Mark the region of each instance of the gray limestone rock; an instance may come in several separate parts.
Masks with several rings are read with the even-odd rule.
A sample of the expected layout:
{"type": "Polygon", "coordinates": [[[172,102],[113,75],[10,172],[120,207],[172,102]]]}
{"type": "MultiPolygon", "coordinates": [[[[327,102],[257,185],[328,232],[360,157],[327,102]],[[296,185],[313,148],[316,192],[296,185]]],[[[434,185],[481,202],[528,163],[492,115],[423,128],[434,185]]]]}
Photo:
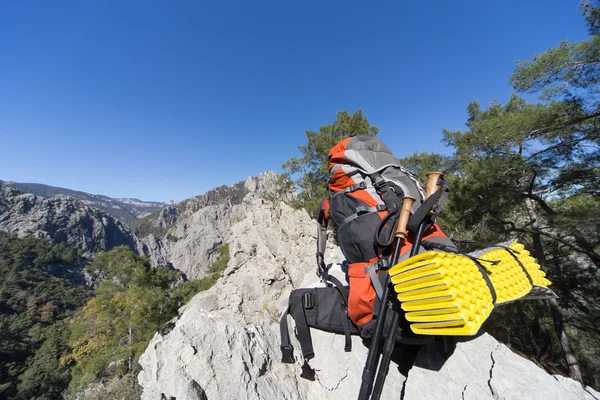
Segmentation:
{"type": "Polygon", "coordinates": [[[88,255],[97,251],[105,251],[120,245],[126,245],[133,249],[137,247],[135,237],[126,225],[98,209],[87,206],[80,201],[68,196],[60,195],[49,198],[45,198],[30,194],[23,193],[16,189],[0,183],[0,231],[16,234],[19,238],[31,235],[39,238],[43,237],[59,242],[64,242],[71,247],[83,250],[88,255]]]}
{"type": "Polygon", "coordinates": [[[143,201],[131,198],[112,198],[69,189],[41,184],[29,183],[5,182],[0,181],[1,183],[14,188],[24,193],[29,193],[44,198],[51,198],[60,195],[67,196],[79,201],[92,208],[98,209],[127,224],[139,218],[157,211],[172,202],[162,202],[143,201]]]}
{"type": "Polygon", "coordinates": [[[210,191],[203,195],[189,199],[176,206],[167,207],[157,214],[155,219],[148,219],[148,223],[154,227],[154,232],[140,239],[139,252],[147,256],[154,265],[170,265],[182,271],[190,278],[198,278],[204,276],[207,269],[216,260],[218,247],[228,241],[232,226],[246,217],[253,209],[254,205],[268,199],[277,202],[292,199],[294,193],[278,184],[279,175],[272,171],[262,172],[258,177],[250,177],[244,182],[237,183],[229,187],[223,186],[210,191]]]}
{"type": "Polygon", "coordinates": [[[140,240],[140,253],[149,256],[153,265],[170,265],[184,272],[189,277],[202,277],[209,266],[216,260],[218,248],[224,241],[233,220],[232,209],[225,205],[216,205],[202,208],[183,217],[180,216],[175,224],[171,226],[167,234],[163,236],[156,236],[152,234],[140,240]]]}
{"type": "Polygon", "coordinates": [[[525,399],[529,400],[556,399],[580,399],[593,400],[600,395],[592,389],[582,387],[579,383],[568,378],[549,374],[530,361],[514,353],[510,349],[486,333],[470,340],[459,342],[452,356],[445,360],[429,346],[421,351],[408,375],[405,390],[405,399],[433,400],[452,399],[525,399]]]}

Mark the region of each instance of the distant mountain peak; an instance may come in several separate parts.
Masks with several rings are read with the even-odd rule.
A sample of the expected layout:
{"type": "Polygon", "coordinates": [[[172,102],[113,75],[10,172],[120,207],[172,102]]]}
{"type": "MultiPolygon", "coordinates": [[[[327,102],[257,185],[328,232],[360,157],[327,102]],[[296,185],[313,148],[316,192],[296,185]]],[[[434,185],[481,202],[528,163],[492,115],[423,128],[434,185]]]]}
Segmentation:
{"type": "Polygon", "coordinates": [[[67,196],[80,201],[89,206],[103,211],[124,223],[128,225],[137,219],[160,210],[169,204],[151,201],[145,201],[133,198],[113,198],[103,195],[95,194],[42,184],[34,183],[21,183],[10,181],[2,181],[4,184],[17,189],[25,193],[30,193],[43,198],[52,198],[56,196],[67,196]]]}

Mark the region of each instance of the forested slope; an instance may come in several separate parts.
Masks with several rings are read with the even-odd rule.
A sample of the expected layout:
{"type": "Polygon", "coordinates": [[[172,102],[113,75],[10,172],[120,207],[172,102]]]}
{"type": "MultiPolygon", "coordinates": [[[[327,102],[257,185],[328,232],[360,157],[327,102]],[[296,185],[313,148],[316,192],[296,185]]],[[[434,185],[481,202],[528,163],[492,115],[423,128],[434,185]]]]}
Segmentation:
{"type": "Polygon", "coordinates": [[[139,394],[135,376],[139,369],[137,359],[155,332],[162,328],[168,320],[177,314],[177,309],[199,291],[209,288],[219,277],[227,263],[229,252],[226,246],[219,250],[220,258],[209,270],[209,275],[203,279],[184,281],[180,272],[164,267],[151,267],[149,263],[124,246],[118,247],[108,252],[96,253],[93,261],[87,266],[76,250],[44,239],[26,238],[22,239],[0,232],[0,357],[0,399],[57,399],[77,393],[89,385],[102,383],[95,392],[99,397],[117,395],[132,399],[139,394]],[[70,282],[75,272],[84,268],[99,278],[99,285],[95,290],[78,283],[70,282]]]}

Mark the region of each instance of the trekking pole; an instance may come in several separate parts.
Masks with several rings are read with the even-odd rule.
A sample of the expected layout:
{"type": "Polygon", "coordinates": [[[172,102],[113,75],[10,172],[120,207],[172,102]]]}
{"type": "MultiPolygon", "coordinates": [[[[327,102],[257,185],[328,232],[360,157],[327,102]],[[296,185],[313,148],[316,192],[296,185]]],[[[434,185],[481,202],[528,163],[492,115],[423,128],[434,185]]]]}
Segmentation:
{"type": "Polygon", "coordinates": [[[431,171],[433,172],[429,172],[426,174],[428,181],[427,180],[426,191],[426,199],[430,197],[432,195],[438,190],[438,186],[439,178],[443,176],[443,172],[435,171],[431,171]]]}
{"type": "MultiPolygon", "coordinates": [[[[386,278],[377,316],[377,322],[374,334],[372,335],[367,358],[363,372],[361,385],[358,400],[367,400],[371,393],[375,376],[374,369],[377,365],[379,357],[379,345],[383,332],[385,318],[388,306],[388,301],[390,294],[390,277],[388,273],[386,278]]],[[[402,206],[395,233],[397,241],[392,260],[392,265],[397,263],[403,241],[407,236],[406,226],[411,213],[411,208],[416,198],[409,196],[404,196],[402,206]]]]}
{"type": "MultiPolygon", "coordinates": [[[[390,331],[386,339],[382,353],[381,361],[377,371],[377,375],[371,399],[374,400],[379,400],[382,392],[383,387],[389,368],[392,353],[395,346],[395,340],[400,320],[400,313],[395,311],[392,319],[390,331]]],[[[418,254],[424,231],[424,229],[428,222],[431,222],[432,211],[420,223],[413,245],[410,252],[410,258],[418,254]]],[[[431,172],[427,174],[428,181],[426,188],[426,199],[428,198],[438,190],[438,183],[439,177],[443,174],[440,172],[431,172]]],[[[395,259],[391,265],[397,264],[397,259],[395,259]]]]}

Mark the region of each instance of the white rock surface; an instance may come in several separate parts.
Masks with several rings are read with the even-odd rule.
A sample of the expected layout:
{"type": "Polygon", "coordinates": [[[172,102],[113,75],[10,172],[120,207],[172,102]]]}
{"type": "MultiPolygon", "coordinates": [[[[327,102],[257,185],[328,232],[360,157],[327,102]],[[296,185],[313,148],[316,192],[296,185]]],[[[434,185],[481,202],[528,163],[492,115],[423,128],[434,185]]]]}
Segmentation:
{"type": "Polygon", "coordinates": [[[600,398],[600,394],[589,387],[584,389],[578,382],[561,376],[551,375],[528,360],[514,353],[510,349],[486,333],[479,337],[463,342],[459,342],[452,356],[445,360],[430,348],[423,348],[408,375],[405,391],[405,399],[433,400],[450,399],[525,399],[529,400],[540,399],[587,399],[592,400],[600,398]],[[436,383],[427,385],[427,382],[436,383]]]}

